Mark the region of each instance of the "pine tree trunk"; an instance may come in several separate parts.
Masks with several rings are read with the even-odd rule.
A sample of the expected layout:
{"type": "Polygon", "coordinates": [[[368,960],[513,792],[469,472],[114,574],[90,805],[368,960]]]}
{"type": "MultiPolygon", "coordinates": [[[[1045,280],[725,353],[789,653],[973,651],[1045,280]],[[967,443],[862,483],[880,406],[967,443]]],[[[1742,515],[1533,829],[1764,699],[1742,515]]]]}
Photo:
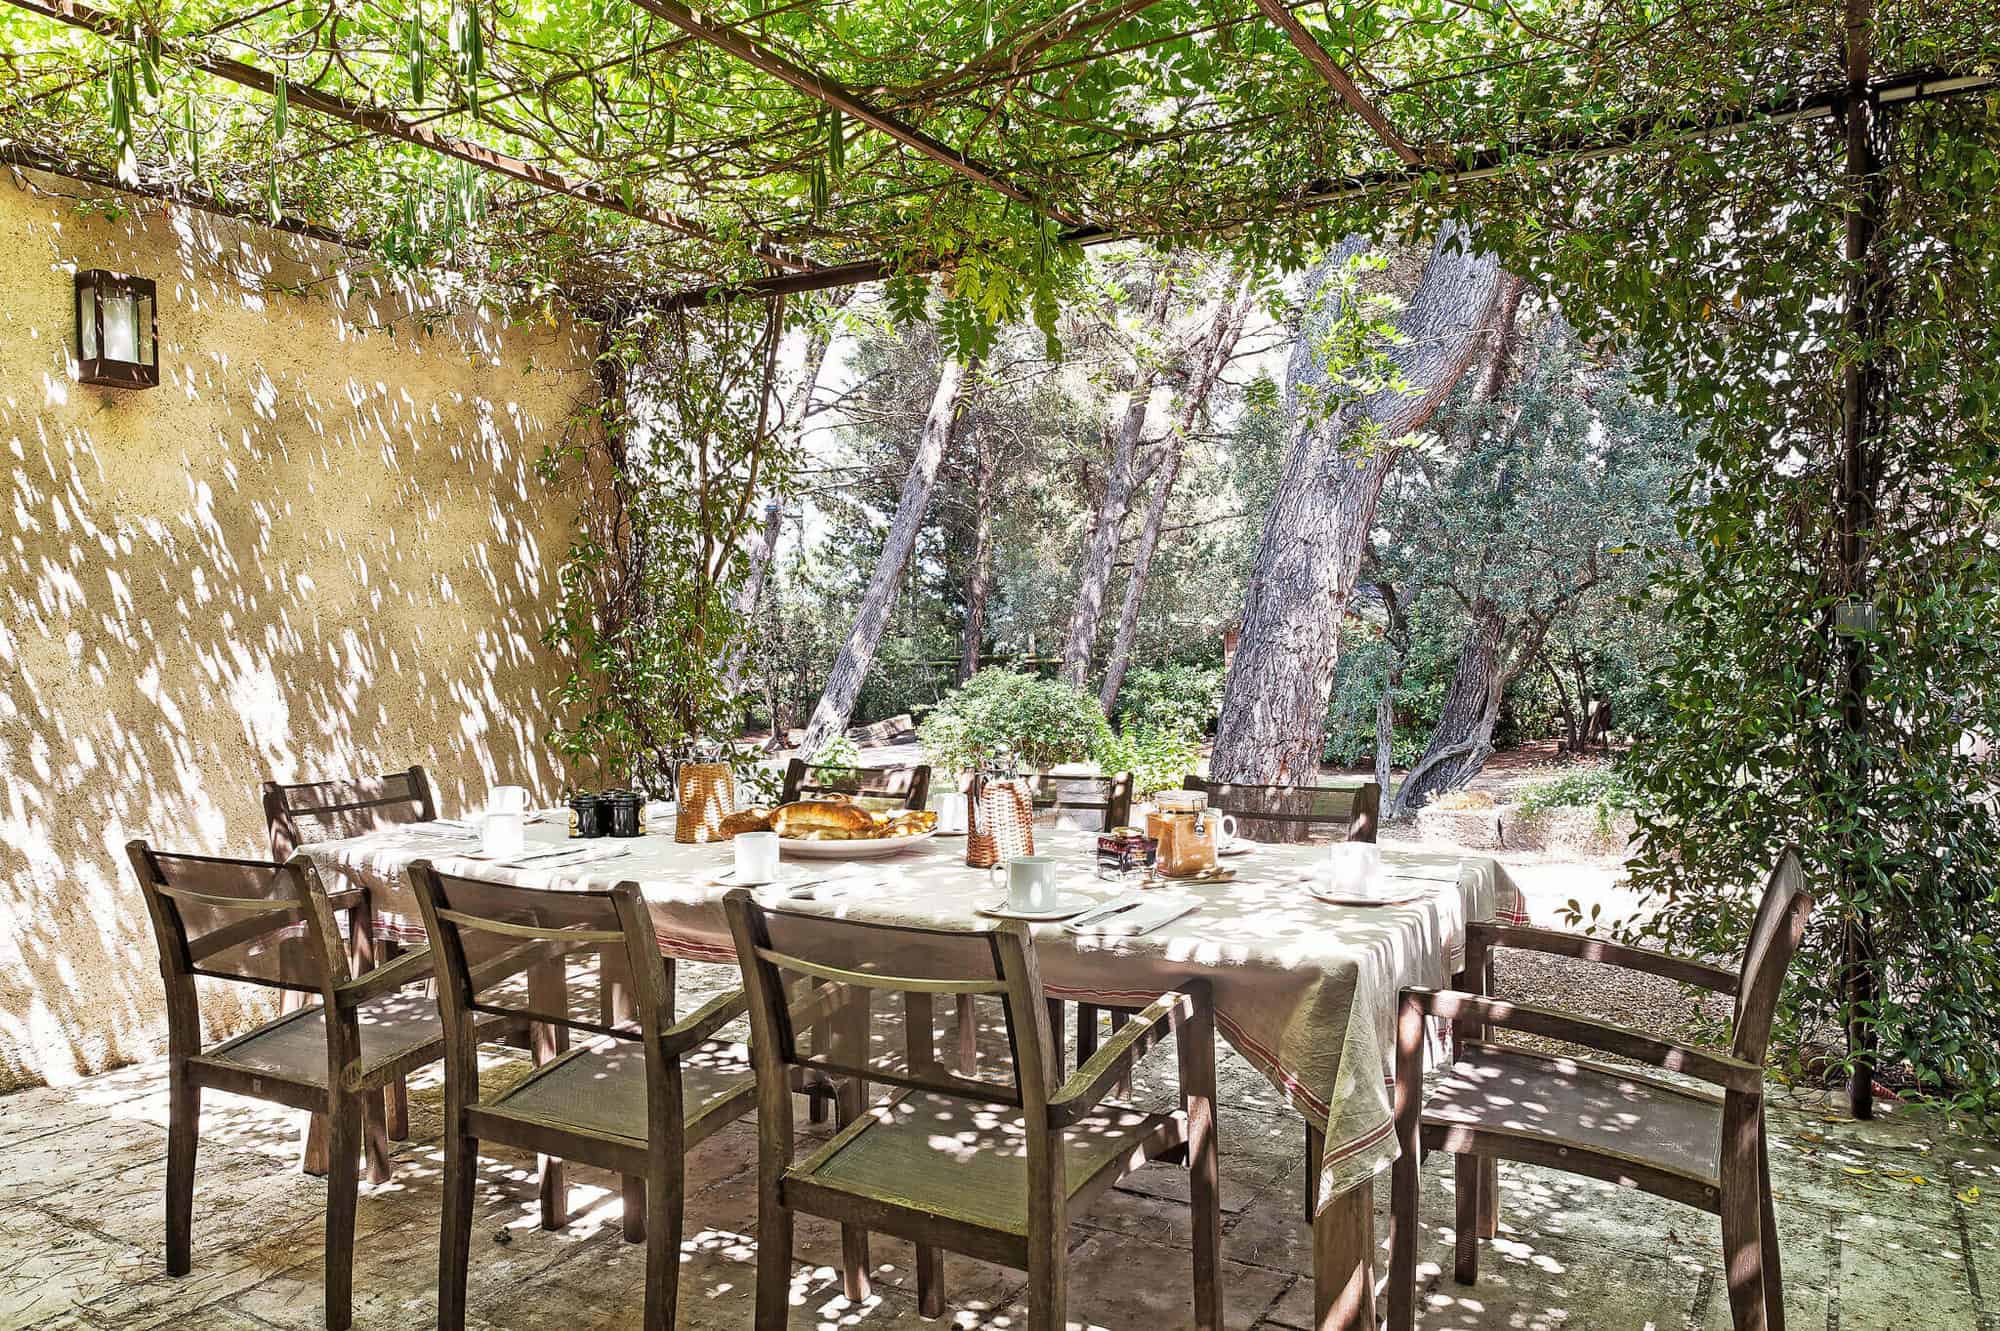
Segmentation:
{"type": "MultiPolygon", "coordinates": [[[[781,493],[775,488],[767,498],[763,525],[750,550],[748,571],[733,600],[736,612],[747,620],[760,605],[781,536],[784,512],[781,493]]],[[[821,322],[809,335],[799,378],[785,407],[784,427],[796,437],[803,427],[832,339],[831,323],[821,322]]],[[[726,674],[729,693],[734,694],[739,690],[746,654],[740,646],[731,658],[726,674]]],[[[843,292],[834,303],[844,306],[848,296],[843,292]]]]}
{"type": "Polygon", "coordinates": [[[807,727],[800,750],[810,758],[826,741],[846,731],[855,701],[879,643],[929,507],[941,461],[961,416],[972,368],[955,358],[946,357],[891,526],[856,616],[807,727]]]}
{"type": "MultiPolygon", "coordinates": [[[[1455,251],[1462,234],[1447,229],[1426,259],[1416,289],[1396,321],[1406,338],[1391,352],[1407,379],[1422,389],[1412,396],[1382,391],[1336,411],[1331,420],[1302,430],[1294,440],[1255,556],[1238,648],[1228,677],[1211,770],[1217,780],[1258,784],[1311,782],[1318,772],[1328,702],[1337,664],[1341,629],[1384,482],[1400,451],[1392,442],[1424,426],[1486,347],[1502,282],[1493,257],[1455,251]],[[1347,442],[1365,424],[1379,425],[1378,446],[1357,455],[1347,442]]],[[[1306,329],[1297,340],[1288,374],[1288,392],[1297,415],[1300,392],[1326,382],[1314,348],[1320,329],[1306,329]]],[[[1364,238],[1349,238],[1328,259],[1330,268],[1371,247],[1364,238]]]]}
{"type": "Polygon", "coordinates": [[[996,454],[986,433],[981,430],[975,442],[974,500],[975,508],[973,557],[965,589],[966,613],[962,634],[961,658],[955,681],[962,686],[979,668],[987,606],[991,591],[993,552],[992,490],[997,464],[996,454]]]}
{"type": "Polygon", "coordinates": [[[1239,282],[1232,297],[1220,303],[1214,323],[1202,347],[1200,361],[1179,410],[1165,460],[1161,463],[1142,529],[1100,693],[1100,704],[1107,717],[1112,714],[1132,657],[1139,614],[1167,509],[1183,462],[1188,436],[1205,413],[1212,393],[1235,352],[1255,297],[1248,280],[1239,282]]]}
{"type": "Polygon", "coordinates": [[[1399,817],[1423,807],[1435,797],[1460,786],[1478,772],[1492,750],[1491,743],[1507,681],[1504,650],[1508,620],[1495,603],[1485,597],[1475,601],[1440,716],[1424,752],[1397,791],[1387,816],[1399,817]]]}
{"type": "MultiPolygon", "coordinates": [[[[1138,450],[1156,377],[1155,367],[1142,360],[1131,368],[1125,404],[1108,416],[1105,428],[1108,462],[1104,490],[1084,546],[1077,591],[1066,633],[1059,679],[1080,688],[1088,678],[1092,653],[1102,622],[1104,602],[1123,528],[1136,489],[1138,450]]],[[[1155,332],[1166,325],[1173,288],[1171,269],[1164,264],[1157,270],[1147,314],[1149,332],[1155,332]]]]}

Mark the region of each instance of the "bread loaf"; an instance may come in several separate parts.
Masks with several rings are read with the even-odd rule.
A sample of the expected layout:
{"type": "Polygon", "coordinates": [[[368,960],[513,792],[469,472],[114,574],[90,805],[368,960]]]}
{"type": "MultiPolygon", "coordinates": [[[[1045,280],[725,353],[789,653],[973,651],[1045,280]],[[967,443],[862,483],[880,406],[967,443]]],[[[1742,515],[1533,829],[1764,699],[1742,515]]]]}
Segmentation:
{"type": "Polygon", "coordinates": [[[770,808],[753,808],[730,814],[721,820],[718,831],[723,839],[732,838],[739,833],[757,831],[768,831],[772,829],[770,808]]]}
{"type": "Polygon", "coordinates": [[[875,822],[868,812],[853,804],[823,800],[807,800],[781,806],[770,817],[771,826],[782,837],[797,839],[836,840],[864,839],[874,835],[875,822]]]}

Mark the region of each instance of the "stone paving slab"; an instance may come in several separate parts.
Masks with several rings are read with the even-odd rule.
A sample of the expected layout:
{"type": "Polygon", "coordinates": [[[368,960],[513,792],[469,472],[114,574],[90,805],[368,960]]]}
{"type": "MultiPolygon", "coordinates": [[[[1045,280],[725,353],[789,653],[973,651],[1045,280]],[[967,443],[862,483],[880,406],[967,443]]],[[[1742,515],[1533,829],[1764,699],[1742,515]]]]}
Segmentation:
{"type": "MultiPolygon", "coordinates": [[[[218,1094],[207,1096],[197,1177],[195,1272],[170,1280],[160,1264],[165,1102],[163,1069],[152,1063],[58,1090],[41,1088],[0,1098],[0,1331],[132,1331],[169,1326],[218,1331],[316,1331],[320,1322],[323,1183],[295,1172],[297,1115],[218,1094]]],[[[1774,1112],[1772,1160],[1792,1331],[2000,1331],[2000,1147],[1909,1109],[1858,1126],[1795,1094],[1774,1112]]],[[[1436,1157],[1424,1169],[1420,1304],[1424,1328],[1719,1331],[1731,1325],[1713,1216],[1555,1171],[1501,1166],[1501,1235],[1483,1248],[1479,1282],[1462,1288],[1451,1277],[1450,1161],[1436,1157]]],[[[573,1223],[556,1234],[538,1228],[533,1158],[509,1153],[483,1162],[468,1284],[472,1331],[604,1331],[640,1325],[644,1248],[622,1242],[616,1180],[585,1168],[572,1169],[573,1223]]],[[[1226,1052],[1221,1065],[1226,1323],[1233,1328],[1309,1328],[1312,1298],[1301,1127],[1255,1072],[1226,1052]]],[[[1140,1331],[1187,1326],[1191,1285],[1184,1176],[1162,1166],[1143,1171],[1076,1219],[1071,1245],[1072,1318],[1077,1327],[1140,1331]]],[[[398,1147],[394,1181],[362,1189],[355,1325],[366,1330],[433,1326],[440,1159],[434,1070],[412,1083],[414,1140],[398,1147]]],[[[910,1246],[877,1236],[871,1247],[875,1291],[858,1305],[841,1297],[834,1226],[799,1222],[791,1324],[802,1329],[1022,1328],[1022,1274],[949,1255],[946,1318],[928,1323],[916,1313],[910,1246]]],[[[750,1327],[756,1250],[754,1130],[739,1123],[692,1153],[678,1325],[696,1331],[750,1327]]],[[[1172,1051],[1160,1050],[1139,1075],[1139,1096],[1156,1101],[1172,1086],[1172,1051]]],[[[1377,1233],[1386,1240],[1386,1185],[1377,1189],[1377,1233]]]]}

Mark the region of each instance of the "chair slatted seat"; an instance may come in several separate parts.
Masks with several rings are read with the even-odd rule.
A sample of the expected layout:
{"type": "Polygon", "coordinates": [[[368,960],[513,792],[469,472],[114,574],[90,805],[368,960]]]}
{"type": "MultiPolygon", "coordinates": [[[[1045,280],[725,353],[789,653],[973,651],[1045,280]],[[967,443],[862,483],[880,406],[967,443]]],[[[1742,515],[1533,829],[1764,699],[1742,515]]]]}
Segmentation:
{"type": "Polygon", "coordinates": [[[168,1273],[183,1276],[192,1269],[192,1195],[203,1090],[215,1089],[317,1113],[328,1122],[327,1215],[325,1229],[324,1317],[333,1331],[349,1327],[358,1157],[365,1150],[371,1180],[384,1183],[391,1176],[382,1093],[396,1078],[441,1056],[444,1035],[434,1006],[412,987],[432,975],[428,952],[416,952],[356,976],[336,924],[336,910],[354,910],[360,893],[328,896],[309,860],[282,863],[163,853],[136,839],[126,849],[148,907],[158,947],[168,1015],[169,1100],[166,1245],[168,1273]],[[205,1049],[196,977],[262,986],[318,1001],[205,1049]]]}
{"type": "Polygon", "coordinates": [[[925,1318],[942,1315],[942,1248],[1029,1271],[1029,1326],[1048,1329],[1065,1325],[1068,1219],[1120,1178],[1150,1159],[1185,1163],[1190,1173],[1196,1326],[1220,1327],[1220,1230],[1214,1132],[1214,1017],[1205,982],[1195,981],[1152,1002],[1089,1062],[1060,1084],[1047,1007],[1028,929],[1018,922],[962,931],[901,927],[764,908],[745,890],[730,893],[725,904],[745,976],[759,1091],[758,1329],[779,1331],[789,1316],[794,1214],[815,1214],[843,1224],[843,1280],[848,1298],[867,1298],[867,1231],[883,1232],[916,1244],[919,1310],[925,1318]],[[805,1160],[796,1160],[789,1072],[799,1068],[898,1088],[890,1102],[867,1109],[805,1160]],[[1183,1104],[1171,1114],[1150,1112],[1107,1099],[1111,1086],[1128,1076],[1141,1039],[1171,1027],[1178,1045],[1183,1104]],[[1000,1006],[1011,1056],[994,1062],[948,1063],[932,1039],[930,1014],[963,1000],[1000,1006]],[[906,1012],[903,1048],[872,1036],[872,1012],[906,1012]],[[822,1020],[833,1030],[829,1045],[806,1047],[798,1036],[822,1020]]]}
{"type": "Polygon", "coordinates": [[[1769,1180],[1764,1086],[1769,1037],[1782,984],[1812,908],[1797,853],[1787,850],[1769,878],[1737,971],[1592,937],[1530,927],[1477,923],[1469,927],[1465,990],[1405,989],[1399,1003],[1395,1123],[1401,1151],[1393,1178],[1389,1331],[1409,1331],[1414,1322],[1420,1148],[1454,1153],[1457,1198],[1455,1278],[1468,1285],[1477,1279],[1478,1240],[1496,1234],[1498,1198],[1494,1161],[1508,1159],[1565,1170],[1639,1189],[1720,1215],[1731,1317],[1735,1331],[1782,1331],[1784,1323],[1780,1254],[1769,1180]],[[1491,994],[1493,952],[1510,947],[1621,967],[1735,996],[1734,1028],[1728,1052],[1710,1050],[1560,1010],[1512,1003],[1491,994]],[[1670,1071],[1699,1087],[1625,1067],[1494,1042],[1500,1031],[1516,1031],[1670,1071]],[[1422,1080],[1426,1018],[1451,1020],[1457,1053],[1427,1099],[1422,1080]]]}
{"type": "Polygon", "coordinates": [[[541,1224],[555,1230],[569,1221],[564,1161],[587,1163],[625,1176],[626,1238],[647,1244],[643,1324],[650,1331],[666,1331],[674,1325],[681,1254],[685,1151],[753,1108],[757,1088],[741,1044],[723,1033],[745,1014],[741,992],[722,995],[681,1021],[674,1016],[672,963],[663,956],[637,883],[626,881],[607,891],[551,891],[444,874],[422,859],[408,870],[436,954],[445,1048],[445,1195],[438,1262],[439,1326],[444,1331],[464,1328],[478,1160],[482,1142],[532,1151],[541,1156],[541,1224]],[[518,1085],[484,1095],[479,1072],[480,1019],[491,1014],[531,1024],[539,1069],[518,1085]],[[616,957],[619,1002],[602,1001],[607,953],[616,957]]]}

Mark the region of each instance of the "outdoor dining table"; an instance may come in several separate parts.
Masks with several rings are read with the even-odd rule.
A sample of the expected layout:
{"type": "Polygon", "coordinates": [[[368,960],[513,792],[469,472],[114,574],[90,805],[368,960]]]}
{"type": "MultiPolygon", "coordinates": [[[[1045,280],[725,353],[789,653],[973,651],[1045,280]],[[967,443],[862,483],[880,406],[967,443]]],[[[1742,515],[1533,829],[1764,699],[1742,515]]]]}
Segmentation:
{"type": "MultiPolygon", "coordinates": [[[[1174,882],[1154,889],[1192,902],[1191,912],[1143,936],[1072,934],[1053,922],[1033,926],[1040,967],[1049,997],[1113,1008],[1139,1006],[1186,979],[1203,976],[1212,984],[1218,1029],[1324,1135],[1313,1242],[1317,1321],[1322,1328],[1373,1328],[1373,1179],[1395,1160],[1392,1074],[1396,996],[1407,985],[1443,986],[1461,969],[1467,924],[1475,920],[1525,921],[1522,895],[1504,868],[1491,859],[1383,849],[1384,878],[1412,896],[1402,904],[1358,907],[1329,904],[1306,891],[1326,847],[1265,844],[1223,863],[1238,875],[1224,883],[1174,882]]],[[[680,844],[663,834],[587,843],[617,857],[564,867],[510,866],[471,857],[475,844],[447,833],[404,827],[302,847],[332,891],[361,886],[369,894],[378,938],[421,943],[424,933],[406,868],[420,858],[447,872],[560,890],[639,882],[667,956],[734,965],[736,958],[722,907],[734,858],[728,844],[680,844]]],[[[880,924],[971,927],[1005,894],[985,870],[966,867],[964,839],[938,837],[886,858],[845,862],[786,861],[786,878],[828,876],[811,901],[782,900],[786,908],[824,911],[880,924]]],[[[1038,827],[1035,848],[1068,864],[1061,889],[1108,901],[1135,885],[1094,876],[1091,834],[1038,827]]],[[[566,828],[555,823],[530,825],[528,851],[565,839],[566,828]]]]}

